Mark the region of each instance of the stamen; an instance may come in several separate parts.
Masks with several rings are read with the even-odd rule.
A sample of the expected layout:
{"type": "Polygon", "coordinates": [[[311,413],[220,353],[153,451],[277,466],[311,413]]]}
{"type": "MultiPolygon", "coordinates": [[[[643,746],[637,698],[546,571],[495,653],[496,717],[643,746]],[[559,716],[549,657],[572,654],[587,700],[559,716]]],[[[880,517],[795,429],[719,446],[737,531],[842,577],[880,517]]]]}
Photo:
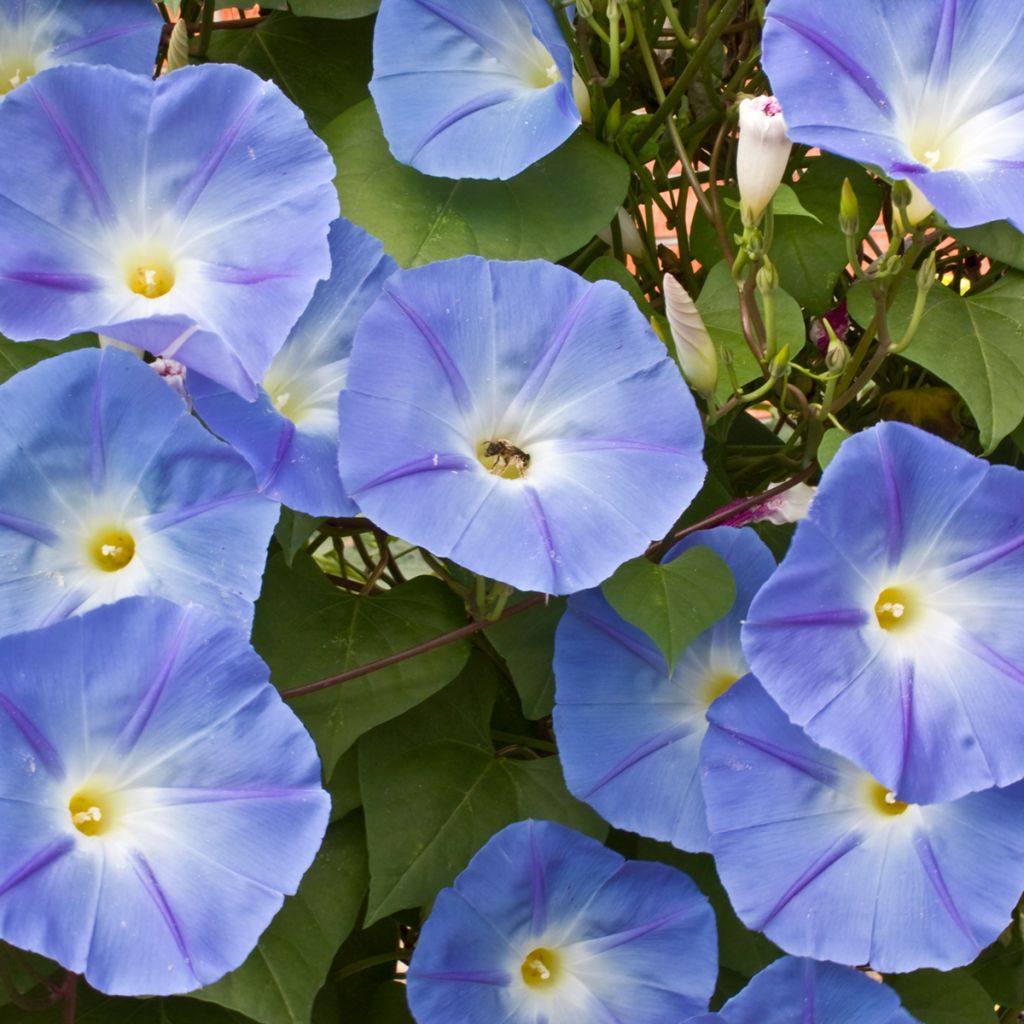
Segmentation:
{"type": "Polygon", "coordinates": [[[521,974],[524,981],[529,987],[542,988],[550,985],[557,981],[560,973],[560,957],[556,951],[539,946],[527,954],[521,965],[521,974]]]}

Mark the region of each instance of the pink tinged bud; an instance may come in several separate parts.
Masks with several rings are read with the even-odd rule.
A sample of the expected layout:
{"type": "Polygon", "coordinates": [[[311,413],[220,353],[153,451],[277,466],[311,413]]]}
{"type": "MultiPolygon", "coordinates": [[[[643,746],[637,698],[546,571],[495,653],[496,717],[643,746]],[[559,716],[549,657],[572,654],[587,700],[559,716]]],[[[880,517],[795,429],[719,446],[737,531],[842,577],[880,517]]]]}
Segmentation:
{"type": "MultiPolygon", "coordinates": [[[[752,507],[738,512],[721,525],[739,527],[763,520],[778,526],[796,522],[806,517],[816,489],[803,482],[752,507]]],[[[739,499],[724,508],[743,505],[747,499],[739,499]]],[[[769,489],[777,485],[770,484],[769,489]]]]}
{"type": "Polygon", "coordinates": [[[714,393],[718,376],[718,362],[715,347],[693,300],[682,286],[670,274],[663,278],[663,290],[666,314],[680,367],[687,382],[700,394],[707,397],[714,393]]]}
{"type": "Polygon", "coordinates": [[[772,95],[744,99],[739,106],[739,139],[737,155],[737,176],[742,217],[745,226],[753,226],[759,221],[782,180],[792,146],[786,135],[787,127],[778,101],[772,95]]]}
{"type": "Polygon", "coordinates": [[[188,397],[185,384],[186,370],[185,365],[172,359],[161,357],[157,357],[150,366],[159,377],[163,378],[168,385],[183,398],[187,401],[188,397]]]}

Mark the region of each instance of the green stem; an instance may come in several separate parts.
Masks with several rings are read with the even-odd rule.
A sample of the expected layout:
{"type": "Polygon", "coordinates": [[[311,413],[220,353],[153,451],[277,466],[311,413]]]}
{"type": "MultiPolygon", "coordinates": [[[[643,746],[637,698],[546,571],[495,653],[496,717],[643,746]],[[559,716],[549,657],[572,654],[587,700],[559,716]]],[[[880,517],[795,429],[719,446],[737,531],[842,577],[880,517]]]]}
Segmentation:
{"type": "Polygon", "coordinates": [[[491,734],[494,739],[503,743],[532,748],[546,753],[557,754],[557,746],[552,742],[533,737],[520,735],[492,729],[491,734]]]}
{"type": "Polygon", "coordinates": [[[339,970],[334,976],[334,980],[338,981],[374,967],[405,960],[401,951],[396,950],[389,952],[367,957],[352,963],[339,970]]]}

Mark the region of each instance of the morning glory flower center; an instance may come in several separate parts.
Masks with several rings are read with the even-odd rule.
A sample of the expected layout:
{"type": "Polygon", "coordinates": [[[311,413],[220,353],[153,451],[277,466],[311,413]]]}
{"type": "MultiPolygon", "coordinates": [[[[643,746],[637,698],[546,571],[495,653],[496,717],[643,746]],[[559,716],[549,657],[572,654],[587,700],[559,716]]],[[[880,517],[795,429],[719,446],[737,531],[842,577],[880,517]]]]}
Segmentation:
{"type": "Polygon", "coordinates": [[[506,438],[494,438],[481,441],[476,448],[477,459],[489,472],[510,480],[522,479],[526,476],[532,457],[513,441],[506,438]]]}
{"type": "Polygon", "coordinates": [[[740,678],[739,674],[726,670],[710,670],[704,680],[701,687],[701,694],[708,707],[720,696],[724,693],[740,678]]]}
{"type": "Polygon", "coordinates": [[[106,834],[117,824],[119,805],[116,794],[105,783],[91,780],[79,788],[70,798],[68,808],[72,824],[82,834],[91,837],[106,834]]]}
{"type": "Polygon", "coordinates": [[[0,54],[0,96],[5,94],[22,84],[39,70],[36,64],[34,56],[27,51],[6,51],[0,54]]]}
{"type": "Polygon", "coordinates": [[[562,80],[562,75],[552,54],[532,33],[527,48],[527,58],[522,73],[523,80],[529,85],[538,89],[543,89],[562,80]]]}
{"type": "Polygon", "coordinates": [[[916,620],[921,610],[921,603],[909,588],[902,586],[885,587],[880,593],[874,607],[874,611],[879,625],[883,629],[890,632],[904,630],[916,620]]]}
{"type": "Polygon", "coordinates": [[[521,972],[524,982],[532,988],[544,988],[552,985],[558,981],[561,974],[561,959],[557,951],[542,947],[538,947],[529,952],[524,959],[521,966],[521,972]]]}
{"type": "Polygon", "coordinates": [[[897,799],[894,793],[870,777],[866,780],[866,801],[873,810],[885,816],[894,817],[901,815],[908,809],[910,805],[897,799]]]}
{"type": "Polygon", "coordinates": [[[105,527],[94,533],[87,545],[89,558],[96,567],[106,572],[115,572],[126,567],[133,560],[136,545],[133,536],[122,527],[105,527]]]}
{"type": "Polygon", "coordinates": [[[132,292],[148,299],[155,299],[167,294],[174,286],[176,277],[173,262],[167,253],[151,246],[130,255],[124,266],[126,284],[132,292]]]}

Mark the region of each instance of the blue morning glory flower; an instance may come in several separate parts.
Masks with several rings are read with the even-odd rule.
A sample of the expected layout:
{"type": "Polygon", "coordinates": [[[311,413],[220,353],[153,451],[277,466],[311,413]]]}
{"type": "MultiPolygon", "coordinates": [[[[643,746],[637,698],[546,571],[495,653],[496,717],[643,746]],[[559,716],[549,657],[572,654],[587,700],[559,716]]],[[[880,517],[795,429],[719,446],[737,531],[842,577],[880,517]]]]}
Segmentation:
{"type": "Polygon", "coordinates": [[[51,66],[67,63],[109,64],[135,73],[153,75],[163,22],[155,5],[147,0],[106,0],[102,3],[83,3],[76,0],[5,0],[0,12],[0,96],[14,89],[39,71],[51,66]]]}
{"type": "Polygon", "coordinates": [[[721,879],[740,918],[788,952],[849,965],[869,964],[881,972],[902,972],[924,967],[947,969],[970,962],[1006,928],[1024,885],[1024,783],[969,795],[946,803],[907,804],[862,769],[818,746],[788,719],[752,676],[747,676],[714,703],[700,758],[711,845],[721,879]]]}
{"type": "Polygon", "coordinates": [[[0,634],[30,629],[126,596],[154,594],[185,604],[198,602],[246,627],[251,623],[254,601],[259,592],[267,545],[278,514],[278,506],[256,493],[252,472],[242,458],[211,436],[190,416],[183,400],[140,361],[118,349],[76,351],[52,358],[19,373],[0,387],[0,634]]]}
{"type": "Polygon", "coordinates": [[[706,471],[701,458],[703,435],[694,403],[677,370],[631,298],[611,281],[587,282],[567,269],[545,262],[488,262],[476,256],[395,272],[361,322],[355,338],[346,389],[341,393],[340,477],[362,511],[385,530],[481,574],[526,589],[562,594],[594,586],[668,530],[698,490],[706,471]]]}
{"type": "Polygon", "coordinates": [[[877,166],[892,178],[908,180],[917,191],[911,212],[915,220],[935,208],[954,226],[962,227],[1005,218],[1024,229],[1024,69],[1018,56],[1024,43],[1024,10],[1003,0],[866,0],[853,4],[822,0],[771,0],[763,40],[763,63],[786,116],[791,139],[877,166]]]}
{"type": "Polygon", "coordinates": [[[507,1024],[609,1024],[627,1020],[632,1024],[656,1024],[685,1020],[706,1009],[716,981],[717,953],[714,915],[706,899],[685,874],[654,862],[628,862],[595,840],[549,822],[524,821],[506,827],[487,842],[453,884],[440,892],[420,935],[408,973],[408,1002],[418,1024],[478,1024],[483,1021],[507,1024]]]}
{"type": "Polygon", "coordinates": [[[808,517],[799,523],[786,558],[752,603],[742,640],[751,669],[790,718],[816,741],[860,764],[903,801],[931,803],[1024,778],[1024,701],[1024,604],[1020,583],[1024,569],[1024,474],[1006,466],[993,466],[930,434],[900,423],[883,423],[848,440],[825,472],[808,517]]]}
{"type": "Polygon", "coordinates": [[[240,452],[254,468],[262,492],[290,507],[312,515],[335,516],[353,515],[356,510],[338,475],[338,395],[345,382],[353,335],[361,316],[379,293],[384,280],[397,268],[377,240],[343,218],[333,224],[329,237],[333,269],[330,278],[317,286],[313,299],[265,373],[257,401],[249,403],[221,385],[196,375],[189,376],[188,387],[197,410],[208,426],[240,452]]]}
{"type": "Polygon", "coordinates": [[[330,273],[327,228],[338,212],[331,157],[278,87],[237,66],[211,65],[181,69],[155,82],[114,69],[73,65],[42,71],[0,103],[0,302],[0,332],[15,341],[62,337],[87,329],[179,361],[248,398],[255,398],[257,385],[312,294],[317,280],[330,273]]]}
{"type": "Polygon", "coordinates": [[[186,609],[159,599],[135,597],[40,630],[0,638],[0,939],[59,961],[103,992],[124,995],[176,993],[200,988],[240,965],[313,859],[327,824],[329,800],[320,785],[320,765],[312,740],[269,683],[267,668],[250,647],[242,630],[197,607],[186,609]]]}
{"type": "Polygon", "coordinates": [[[741,992],[725,1003],[719,1013],[695,1019],[691,1024],[842,1024],[917,1024],[916,1019],[904,1010],[896,993],[889,987],[852,968],[803,958],[783,957],[771,964],[755,976],[741,992]]]}
{"type": "Polygon", "coordinates": [[[709,839],[697,767],[699,748],[707,727],[706,712],[713,700],[748,670],[740,645],[740,626],[755,593],[775,569],[774,559],[753,530],[722,527],[697,533],[673,548],[666,561],[695,546],[707,546],[724,560],[736,579],[737,597],[730,612],[696,639],[683,653],[670,673],[658,647],[642,632],[621,619],[597,589],[574,595],[557,629],[554,664],[556,683],[554,722],[565,777],[570,791],[593,806],[611,824],[693,851],[707,851],[709,839]]]}
{"type": "Polygon", "coordinates": [[[510,178],[562,144],[582,122],[572,91],[573,61],[548,0],[382,0],[374,34],[374,72],[370,87],[386,136],[395,158],[427,174],[453,178],[510,178]]]}

